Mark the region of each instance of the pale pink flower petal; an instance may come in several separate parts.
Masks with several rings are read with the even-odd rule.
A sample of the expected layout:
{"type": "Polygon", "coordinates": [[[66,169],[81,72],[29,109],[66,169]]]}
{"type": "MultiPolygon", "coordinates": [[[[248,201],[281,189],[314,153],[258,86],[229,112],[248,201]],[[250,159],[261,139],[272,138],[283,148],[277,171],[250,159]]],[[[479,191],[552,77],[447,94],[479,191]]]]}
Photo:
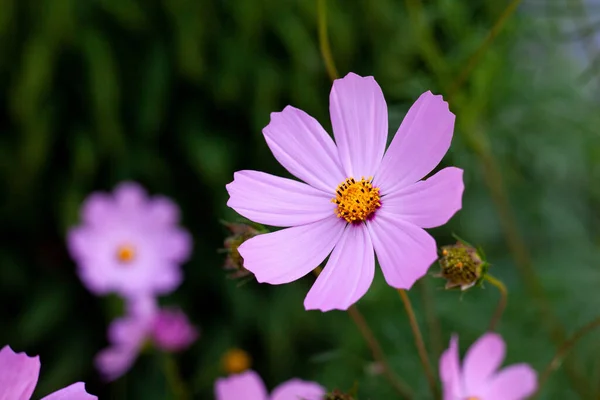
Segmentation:
{"type": "Polygon", "coordinates": [[[84,223],[97,226],[102,226],[112,222],[113,217],[112,206],[112,199],[104,193],[93,193],[86,199],[82,205],[81,216],[84,223]]]}
{"type": "Polygon", "coordinates": [[[225,186],[230,196],[227,205],[243,216],[258,223],[274,226],[297,226],[321,220],[333,215],[336,206],[331,201],[333,196],[301,182],[275,176],[261,172],[245,170],[234,173],[234,181],[225,186]]]}
{"type": "Polygon", "coordinates": [[[180,214],[178,206],[169,198],[162,196],[156,196],[148,203],[146,214],[147,212],[148,219],[158,226],[168,226],[176,225],[180,219],[180,214]]]}
{"type": "Polygon", "coordinates": [[[326,393],[325,389],[317,383],[305,381],[298,379],[293,379],[281,384],[274,389],[269,400],[322,400],[326,393]]]}
{"type": "Polygon", "coordinates": [[[444,393],[443,394],[443,400],[454,400],[462,396],[462,386],[460,380],[461,373],[460,373],[458,341],[458,337],[454,334],[451,339],[449,348],[440,356],[440,378],[443,384],[444,393]]]}
{"type": "Polygon", "coordinates": [[[343,174],[336,147],[332,139],[316,120],[304,112],[288,105],[282,112],[271,113],[271,121],[263,130],[266,141],[274,156],[290,173],[312,186],[327,192],[333,193],[338,184],[347,177],[343,174]]]}
{"type": "Polygon", "coordinates": [[[139,350],[126,346],[112,346],[102,350],[96,355],[94,363],[100,374],[106,381],[112,381],[124,375],[133,365],[138,355],[139,350]]]}
{"type": "Polygon", "coordinates": [[[430,266],[437,258],[437,252],[435,240],[421,228],[404,221],[399,217],[385,212],[383,207],[372,220],[367,223],[376,254],[385,279],[390,286],[401,289],[410,289],[415,282],[425,274],[430,266]]]}
{"type": "Polygon", "coordinates": [[[169,352],[176,352],[181,351],[189,347],[198,337],[198,331],[190,322],[181,309],[171,309],[167,308],[159,311],[155,317],[151,329],[152,340],[158,349],[169,352]]]}
{"type": "Polygon", "coordinates": [[[373,280],[375,267],[375,258],[373,248],[369,234],[365,224],[347,226],[339,242],[334,249],[326,265],[307,295],[304,302],[306,310],[318,309],[325,312],[335,309],[346,310],[366,293],[373,280]]]}
{"type": "Polygon", "coordinates": [[[487,333],[481,337],[470,347],[465,356],[463,363],[463,374],[465,382],[465,390],[471,394],[482,393],[489,384],[489,379],[501,365],[504,359],[506,350],[505,344],[500,335],[493,333],[487,333]]]}
{"type": "Polygon", "coordinates": [[[285,229],[270,233],[259,235],[244,242],[238,249],[244,260],[244,267],[255,275],[258,282],[266,282],[272,284],[280,284],[292,282],[304,276],[317,267],[329,254],[345,228],[345,222],[333,215],[323,220],[308,224],[285,229]]]}
{"type": "Polygon", "coordinates": [[[410,184],[414,183],[424,177],[436,167],[448,150],[452,139],[455,117],[449,110],[448,104],[443,100],[442,96],[436,96],[428,91],[420,96],[409,110],[390,145],[375,176],[375,180],[381,188],[381,193],[385,195],[410,184]]]}
{"type": "Polygon", "coordinates": [[[464,190],[463,177],[463,170],[455,167],[447,167],[426,180],[417,182],[397,191],[385,196],[382,200],[385,204],[386,212],[396,214],[406,221],[423,228],[431,228],[443,225],[462,207],[462,195],[464,190]]]}
{"type": "Polygon", "coordinates": [[[330,111],[332,126],[340,157],[341,162],[348,177],[358,178],[373,176],[377,170],[384,154],[388,132],[388,116],[386,103],[381,89],[372,76],[362,77],[349,72],[344,78],[335,80],[330,95],[330,111]]]}
{"type": "Polygon", "coordinates": [[[16,353],[8,346],[4,346],[0,352],[0,399],[13,400],[29,400],[36,386],[40,369],[40,364],[39,357],[30,357],[23,353],[16,353]]]}
{"type": "Polygon", "coordinates": [[[239,400],[243,399],[254,400],[268,400],[269,398],[267,391],[261,379],[256,372],[250,370],[240,374],[230,376],[226,378],[221,378],[216,381],[215,386],[215,394],[216,400],[239,400]]]}
{"type": "Polygon", "coordinates": [[[486,395],[484,400],[522,400],[528,398],[536,392],[537,388],[537,374],[528,364],[516,364],[505,368],[494,376],[491,381],[486,395]]]}
{"type": "Polygon", "coordinates": [[[114,190],[114,196],[116,203],[124,213],[131,212],[134,214],[138,214],[143,206],[144,207],[146,199],[148,196],[146,191],[142,186],[135,182],[126,181],[118,184],[114,190]]]}
{"type": "Polygon", "coordinates": [[[58,391],[55,392],[41,399],[42,400],[90,400],[97,399],[97,396],[92,395],[86,392],[84,383],[78,382],[58,391]]]}

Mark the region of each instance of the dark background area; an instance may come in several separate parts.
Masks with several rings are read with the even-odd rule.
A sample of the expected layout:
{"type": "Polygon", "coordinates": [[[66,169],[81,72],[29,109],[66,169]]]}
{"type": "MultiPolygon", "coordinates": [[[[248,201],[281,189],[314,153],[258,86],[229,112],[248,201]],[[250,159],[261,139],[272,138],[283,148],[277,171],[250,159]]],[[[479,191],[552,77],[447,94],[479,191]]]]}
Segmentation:
{"type": "MultiPolygon", "coordinates": [[[[106,327],[120,312],[119,299],[94,297],[81,285],[65,246],[65,230],[77,223],[80,204],[92,190],[110,191],[120,180],[138,180],[153,194],[165,194],[181,205],[183,225],[194,235],[194,256],[184,266],[185,280],[180,289],[160,302],[180,305],[201,330],[201,338],[176,360],[196,399],[211,399],[213,381],[222,374],[220,359],[227,349],[240,346],[252,355],[254,367],[270,387],[296,376],[334,388],[349,389],[357,381],[361,399],[394,399],[392,388],[372,367],[370,351],[345,312],[305,312],[301,303],[314,278],[308,277],[289,285],[273,286],[229,280],[222,268],[224,256],[218,252],[227,233],[219,221],[238,218],[227,206],[226,186],[237,169],[256,169],[287,176],[269,152],[261,133],[271,113],[291,104],[311,114],[330,130],[328,111],[329,80],[319,52],[316,2],[304,0],[95,0],[1,0],[0,5],[0,222],[0,344],[41,357],[42,370],[36,398],[78,380],[87,382],[87,390],[103,398],[170,399],[157,356],[143,355],[126,377],[108,385],[101,384],[93,367],[93,356],[106,345],[106,327]]],[[[565,336],[595,317],[600,308],[599,225],[600,188],[600,147],[597,61],[600,53],[594,30],[600,17],[600,7],[571,0],[525,1],[484,51],[472,72],[467,66],[507,7],[508,1],[327,0],[330,44],[339,72],[375,76],[387,98],[392,135],[413,101],[425,90],[443,94],[458,118],[452,147],[442,164],[464,168],[466,188],[462,210],[445,226],[431,231],[440,245],[453,243],[452,232],[486,249],[492,272],[509,286],[509,304],[499,330],[508,343],[507,362],[528,362],[541,372],[565,336]]],[[[492,285],[461,294],[442,290],[444,282],[429,276],[409,291],[434,362],[454,331],[460,335],[463,350],[484,332],[499,297],[492,285]]],[[[402,304],[378,271],[374,284],[358,306],[379,339],[394,369],[426,399],[429,394],[402,304]]],[[[567,367],[554,374],[543,392],[543,399],[600,398],[600,334],[593,332],[578,344],[567,367]]]]}

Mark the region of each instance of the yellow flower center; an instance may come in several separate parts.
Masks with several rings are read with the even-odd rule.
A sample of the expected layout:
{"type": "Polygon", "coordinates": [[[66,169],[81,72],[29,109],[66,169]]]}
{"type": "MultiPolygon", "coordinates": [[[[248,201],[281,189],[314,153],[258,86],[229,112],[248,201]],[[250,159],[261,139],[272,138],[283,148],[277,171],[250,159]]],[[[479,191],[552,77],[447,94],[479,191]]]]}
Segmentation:
{"type": "Polygon", "coordinates": [[[363,176],[359,182],[353,178],[349,178],[340,184],[336,190],[336,197],[331,201],[337,205],[336,215],[341,218],[345,219],[349,223],[359,223],[368,219],[381,205],[379,192],[379,188],[372,186],[372,177],[365,179],[363,176]]]}
{"type": "Polygon", "coordinates": [[[136,255],[135,249],[132,245],[124,244],[125,245],[120,245],[117,249],[116,255],[119,262],[125,264],[129,263],[133,261],[136,255]]]}
{"type": "Polygon", "coordinates": [[[468,397],[464,400],[480,400],[480,398],[479,397],[469,396],[471,397],[468,397]]]}
{"type": "Polygon", "coordinates": [[[224,355],[222,359],[223,366],[225,370],[228,374],[235,374],[240,373],[250,368],[251,364],[251,359],[248,353],[243,350],[234,348],[227,351],[224,355]]]}

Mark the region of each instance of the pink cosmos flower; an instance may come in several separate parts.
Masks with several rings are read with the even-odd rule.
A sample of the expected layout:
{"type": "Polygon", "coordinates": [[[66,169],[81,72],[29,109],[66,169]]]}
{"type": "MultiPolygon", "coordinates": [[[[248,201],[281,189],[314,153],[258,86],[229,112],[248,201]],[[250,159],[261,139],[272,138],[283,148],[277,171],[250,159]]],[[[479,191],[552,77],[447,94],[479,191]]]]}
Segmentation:
{"type": "MultiPolygon", "coordinates": [[[[9,346],[5,346],[0,351],[0,399],[5,400],[26,400],[30,398],[33,393],[38,380],[40,368],[40,362],[39,357],[29,357],[24,353],[15,353],[9,346]]],[[[96,399],[98,398],[86,392],[84,383],[78,382],[55,392],[43,398],[42,400],[87,400],[96,399]]]]}
{"type": "Polygon", "coordinates": [[[198,338],[198,332],[181,310],[171,308],[159,309],[155,299],[138,299],[129,304],[128,314],[124,317],[114,320],[109,327],[108,334],[110,346],[99,353],[96,357],[95,364],[101,375],[108,381],[114,380],[125,374],[131,368],[145,344],[150,344],[165,352],[176,352],[186,349],[198,338]]]}
{"type": "Polygon", "coordinates": [[[247,218],[261,224],[289,228],[258,236],[243,243],[238,250],[244,261],[244,267],[256,275],[257,281],[273,284],[283,284],[299,279],[314,269],[331,253],[328,262],[305,299],[305,309],[346,309],[365,294],[373,280],[376,254],[387,283],[396,288],[408,289],[424,274],[437,257],[435,240],[422,229],[444,225],[461,207],[463,188],[462,169],[447,167],[426,180],[419,181],[438,165],[450,146],[455,118],[442,98],[429,92],[422,94],[408,112],[386,152],[388,125],[387,107],[381,89],[372,77],[362,77],[352,73],[334,82],[330,97],[330,111],[335,143],[316,120],[301,110],[288,106],[282,112],[272,113],[270,122],[263,132],[267,143],[277,160],[292,174],[306,183],[248,170],[235,173],[233,182],[226,186],[230,196],[228,205],[247,218]]]}
{"type": "Polygon", "coordinates": [[[114,292],[124,296],[137,296],[141,294],[164,294],[172,291],[180,284],[182,277],[179,265],[189,257],[191,250],[191,236],[177,225],[179,218],[179,210],[171,200],[160,196],[150,198],[140,185],[130,182],[125,182],[117,186],[112,195],[104,193],[95,193],[89,196],[84,203],[81,211],[82,225],[71,229],[68,235],[68,245],[71,255],[77,263],[80,277],[89,290],[96,294],[103,294],[114,292]]]}
{"type": "Polygon", "coordinates": [[[316,383],[304,381],[299,379],[292,379],[282,384],[275,388],[270,396],[262,380],[255,371],[250,370],[240,374],[218,379],[215,384],[215,392],[216,400],[238,400],[242,399],[249,400],[322,400],[326,393],[325,389],[316,383]]]}
{"type": "Polygon", "coordinates": [[[500,335],[493,333],[486,333],[473,344],[466,354],[462,367],[460,365],[458,347],[458,338],[454,335],[450,342],[450,347],[440,356],[440,375],[444,391],[444,400],[522,400],[532,395],[537,390],[537,374],[528,364],[518,364],[512,365],[499,371],[500,367],[505,356],[505,344],[500,335]]]}

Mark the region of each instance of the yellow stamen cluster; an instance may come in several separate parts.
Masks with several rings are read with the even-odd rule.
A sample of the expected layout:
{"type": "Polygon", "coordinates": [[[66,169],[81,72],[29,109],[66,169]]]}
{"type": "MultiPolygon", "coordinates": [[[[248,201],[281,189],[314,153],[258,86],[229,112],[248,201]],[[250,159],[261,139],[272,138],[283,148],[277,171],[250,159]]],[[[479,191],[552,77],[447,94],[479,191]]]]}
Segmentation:
{"type": "Polygon", "coordinates": [[[136,255],[135,248],[130,245],[126,244],[118,247],[116,255],[119,262],[120,262],[124,264],[129,263],[133,261],[136,255]]]}
{"type": "Polygon", "coordinates": [[[372,186],[372,177],[365,179],[363,176],[359,182],[353,178],[349,178],[338,186],[336,190],[336,197],[331,201],[337,205],[336,215],[350,223],[358,223],[367,220],[381,205],[379,188],[372,186]]]}

